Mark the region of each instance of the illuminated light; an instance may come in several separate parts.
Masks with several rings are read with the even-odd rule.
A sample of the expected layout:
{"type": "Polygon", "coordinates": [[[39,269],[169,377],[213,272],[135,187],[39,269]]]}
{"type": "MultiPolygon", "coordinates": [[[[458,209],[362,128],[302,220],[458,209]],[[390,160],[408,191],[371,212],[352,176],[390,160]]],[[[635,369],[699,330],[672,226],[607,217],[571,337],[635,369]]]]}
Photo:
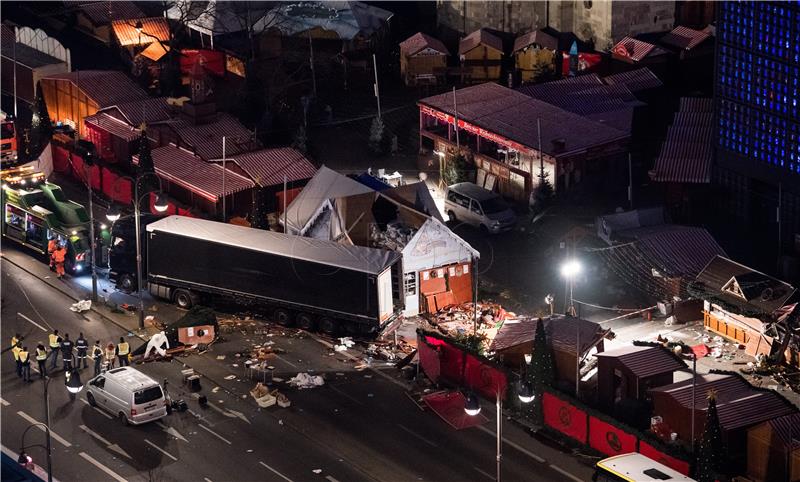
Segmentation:
{"type": "Polygon", "coordinates": [[[561,269],[561,273],[563,277],[567,278],[571,278],[580,273],[582,269],[581,264],[576,260],[569,260],[562,265],[561,269]]]}
{"type": "Polygon", "coordinates": [[[100,227],[102,230],[106,230],[107,229],[107,225],[105,223],[101,223],[100,226],[100,227]]]}
{"type": "Polygon", "coordinates": [[[480,401],[474,393],[469,393],[466,398],[464,410],[467,415],[474,416],[478,415],[481,411],[480,401]]]}
{"type": "Polygon", "coordinates": [[[77,235],[77,231],[75,230],[74,230],[70,233],[74,236],[75,235],[77,235]]]}

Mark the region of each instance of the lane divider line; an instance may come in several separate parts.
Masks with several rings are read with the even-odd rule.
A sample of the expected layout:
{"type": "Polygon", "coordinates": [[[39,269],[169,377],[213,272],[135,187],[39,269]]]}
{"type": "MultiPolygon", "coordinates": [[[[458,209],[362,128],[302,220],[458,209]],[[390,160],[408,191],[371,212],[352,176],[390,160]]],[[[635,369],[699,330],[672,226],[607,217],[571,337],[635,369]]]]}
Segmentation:
{"type": "Polygon", "coordinates": [[[84,425],[80,425],[79,428],[80,428],[85,432],[91,436],[95,438],[107,446],[111,445],[113,444],[97,433],[93,431],[84,425]]]}
{"type": "MultiPolygon", "coordinates": [[[[546,462],[545,459],[533,453],[516,443],[504,437],[503,438],[503,442],[535,460],[540,463],[546,462]]],[[[492,436],[496,438],[496,433],[493,431],[483,426],[478,426],[477,428],[492,436]]]]}
{"type": "Polygon", "coordinates": [[[330,482],[340,482],[337,479],[330,475],[328,475],[324,478],[330,482]]]}
{"type": "Polygon", "coordinates": [[[127,480],[86,453],[84,452],[80,452],[79,455],[86,460],[107,474],[111,477],[119,482],[127,482],[127,480]]]}
{"type": "Polygon", "coordinates": [[[145,443],[146,443],[162,453],[175,461],[178,461],[178,459],[163,449],[147,439],[143,439],[145,443]]]}
{"type": "Polygon", "coordinates": [[[482,470],[477,467],[473,466],[473,469],[485,476],[491,480],[495,480],[495,477],[492,475],[482,470]]]}
{"type": "Polygon", "coordinates": [[[294,482],[289,478],[284,475],[275,469],[271,467],[262,461],[258,463],[263,466],[277,475],[288,482],[294,482]]]}
{"type": "Polygon", "coordinates": [[[220,435],[209,428],[202,424],[198,424],[199,426],[216,437],[225,442],[229,445],[233,444],[228,440],[220,435]]]}
{"type": "MultiPolygon", "coordinates": [[[[35,419],[22,411],[18,411],[17,414],[21,417],[27,421],[32,424],[38,424],[35,426],[43,432],[46,432],[46,429],[44,428],[44,424],[35,419]]],[[[57,434],[51,429],[50,434],[52,438],[68,448],[72,446],[72,444],[57,434]]]]}
{"type": "Polygon", "coordinates": [[[113,417],[97,407],[91,407],[91,406],[88,401],[83,398],[80,398],[81,402],[82,402],[88,406],[89,406],[99,413],[105,417],[109,419],[113,419],[113,417]]]}
{"type": "Polygon", "coordinates": [[[582,479],[579,478],[573,475],[565,470],[554,464],[550,464],[549,467],[555,470],[565,476],[577,482],[582,482],[582,479]]]}
{"type": "Polygon", "coordinates": [[[403,430],[415,437],[430,445],[434,447],[438,447],[438,445],[419,434],[415,432],[407,427],[403,425],[398,423],[397,425],[403,430]]]}
{"type": "Polygon", "coordinates": [[[17,312],[17,315],[22,318],[28,321],[35,326],[39,328],[43,331],[47,332],[48,330],[27,316],[22,313],[17,312]]]}
{"type": "Polygon", "coordinates": [[[8,406],[11,404],[5,400],[1,398],[0,399],[0,404],[2,404],[2,406],[8,406]]]}

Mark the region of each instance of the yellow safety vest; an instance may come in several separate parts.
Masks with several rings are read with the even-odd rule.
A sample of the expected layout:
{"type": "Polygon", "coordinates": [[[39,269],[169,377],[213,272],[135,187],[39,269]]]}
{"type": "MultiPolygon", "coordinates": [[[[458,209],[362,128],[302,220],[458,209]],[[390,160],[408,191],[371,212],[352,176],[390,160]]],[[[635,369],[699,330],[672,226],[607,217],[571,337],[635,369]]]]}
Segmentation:
{"type": "Polygon", "coordinates": [[[53,334],[49,334],[49,343],[50,347],[55,349],[60,347],[60,343],[58,341],[58,335],[53,334]]]}
{"type": "Polygon", "coordinates": [[[20,341],[15,337],[17,336],[12,336],[11,341],[11,346],[12,348],[16,346],[16,344],[20,341]]]}
{"type": "Polygon", "coordinates": [[[22,350],[18,353],[20,363],[21,362],[24,363],[28,362],[29,352],[22,350]]]}
{"type": "Polygon", "coordinates": [[[103,354],[103,350],[99,347],[94,345],[92,353],[92,358],[95,359],[102,358],[103,354]]]}
{"type": "Polygon", "coordinates": [[[41,350],[37,348],[36,351],[36,358],[38,361],[42,361],[47,359],[47,351],[43,349],[41,350]]]}
{"type": "Polygon", "coordinates": [[[21,348],[14,346],[16,347],[12,348],[12,351],[15,361],[18,361],[19,359],[19,355],[22,350],[21,348]]]}
{"type": "Polygon", "coordinates": [[[129,351],[129,344],[126,342],[122,342],[117,345],[118,349],[118,354],[121,355],[127,355],[129,351]]]}

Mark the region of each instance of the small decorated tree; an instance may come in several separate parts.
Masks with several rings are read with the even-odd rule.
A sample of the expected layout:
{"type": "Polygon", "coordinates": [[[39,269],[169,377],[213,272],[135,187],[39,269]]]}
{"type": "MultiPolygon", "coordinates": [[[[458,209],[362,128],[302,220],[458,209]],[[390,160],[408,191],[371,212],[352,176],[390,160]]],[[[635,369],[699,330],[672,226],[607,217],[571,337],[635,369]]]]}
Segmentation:
{"type": "Polygon", "coordinates": [[[146,125],[143,123],[140,127],[141,133],[138,140],[139,153],[138,156],[138,164],[136,168],[136,172],[138,192],[139,197],[147,200],[146,193],[156,191],[158,181],[155,174],[155,169],[151,151],[150,143],[146,133],[146,125]]]}
{"type": "MultiPolygon", "coordinates": [[[[269,222],[267,216],[266,197],[266,193],[264,188],[256,186],[253,190],[253,202],[250,219],[251,228],[262,229],[266,230],[269,229],[269,222]]],[[[283,208],[283,206],[279,206],[279,210],[283,208]]]]}
{"type": "Polygon", "coordinates": [[[443,169],[442,176],[446,184],[450,185],[469,180],[469,174],[467,169],[468,165],[465,157],[461,154],[457,154],[457,155],[448,160],[445,161],[443,169]]]}
{"type": "Polygon", "coordinates": [[[534,189],[533,193],[532,206],[535,211],[540,211],[546,207],[550,202],[554,194],[554,189],[549,179],[549,175],[542,167],[538,176],[539,183],[537,185],[534,189]]]}
{"type": "Polygon", "coordinates": [[[42,152],[50,141],[52,136],[52,124],[49,115],[41,86],[38,89],[34,104],[32,108],[32,120],[30,132],[29,141],[25,147],[25,154],[28,159],[36,159],[42,152]]]}
{"type": "Polygon", "coordinates": [[[703,434],[697,455],[696,466],[697,473],[695,478],[700,482],[714,482],[717,478],[716,474],[722,469],[725,458],[725,450],[722,438],[720,423],[717,410],[716,401],[716,393],[712,390],[708,392],[708,405],[705,424],[703,434]]]}
{"type": "Polygon", "coordinates": [[[369,142],[369,150],[374,154],[381,154],[385,153],[385,139],[386,131],[384,123],[380,117],[375,117],[372,122],[370,129],[369,142]]]}
{"type": "Polygon", "coordinates": [[[536,422],[541,425],[543,421],[543,411],[542,400],[545,387],[551,387],[555,379],[555,375],[552,348],[545,330],[543,320],[539,319],[536,324],[535,335],[531,357],[531,364],[527,367],[526,376],[527,382],[530,383],[533,389],[535,398],[532,404],[533,417],[536,422]]]}

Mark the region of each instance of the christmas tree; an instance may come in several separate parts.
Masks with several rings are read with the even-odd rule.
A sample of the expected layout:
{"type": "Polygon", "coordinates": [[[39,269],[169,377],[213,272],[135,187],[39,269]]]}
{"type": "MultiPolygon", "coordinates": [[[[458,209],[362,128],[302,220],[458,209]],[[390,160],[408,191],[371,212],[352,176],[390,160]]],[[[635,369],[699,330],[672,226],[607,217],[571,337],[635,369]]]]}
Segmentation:
{"type": "Polygon", "coordinates": [[[712,390],[708,392],[708,405],[705,424],[702,438],[697,456],[696,465],[697,474],[696,479],[700,482],[713,482],[717,479],[716,474],[722,467],[724,462],[725,454],[716,403],[716,393],[712,390]]]}
{"type": "MultiPolygon", "coordinates": [[[[251,211],[250,222],[252,228],[261,229],[269,229],[269,223],[267,218],[266,195],[265,189],[257,186],[253,190],[253,203],[251,211]]],[[[278,207],[282,210],[283,206],[278,207]]]]}
{"type": "Polygon", "coordinates": [[[380,117],[375,117],[372,122],[370,130],[369,141],[369,150],[374,154],[383,154],[385,151],[384,141],[385,135],[385,125],[380,117]]]}
{"type": "Polygon", "coordinates": [[[544,388],[552,385],[555,378],[554,366],[552,350],[544,327],[544,323],[542,319],[538,319],[536,323],[535,335],[531,357],[531,364],[527,367],[526,376],[527,380],[531,385],[533,389],[535,398],[532,404],[533,415],[536,422],[540,424],[543,422],[542,401],[544,388]]]}
{"type": "Polygon", "coordinates": [[[41,86],[39,86],[32,110],[32,119],[29,142],[26,147],[25,152],[28,159],[36,159],[45,148],[50,141],[52,136],[52,126],[41,86]]]}
{"type": "Polygon", "coordinates": [[[139,153],[138,156],[138,164],[136,170],[136,175],[138,191],[138,197],[148,199],[144,195],[149,192],[154,192],[157,188],[157,179],[155,173],[154,163],[152,158],[150,142],[146,134],[146,125],[143,123],[140,127],[141,134],[138,140],[139,153]]]}

